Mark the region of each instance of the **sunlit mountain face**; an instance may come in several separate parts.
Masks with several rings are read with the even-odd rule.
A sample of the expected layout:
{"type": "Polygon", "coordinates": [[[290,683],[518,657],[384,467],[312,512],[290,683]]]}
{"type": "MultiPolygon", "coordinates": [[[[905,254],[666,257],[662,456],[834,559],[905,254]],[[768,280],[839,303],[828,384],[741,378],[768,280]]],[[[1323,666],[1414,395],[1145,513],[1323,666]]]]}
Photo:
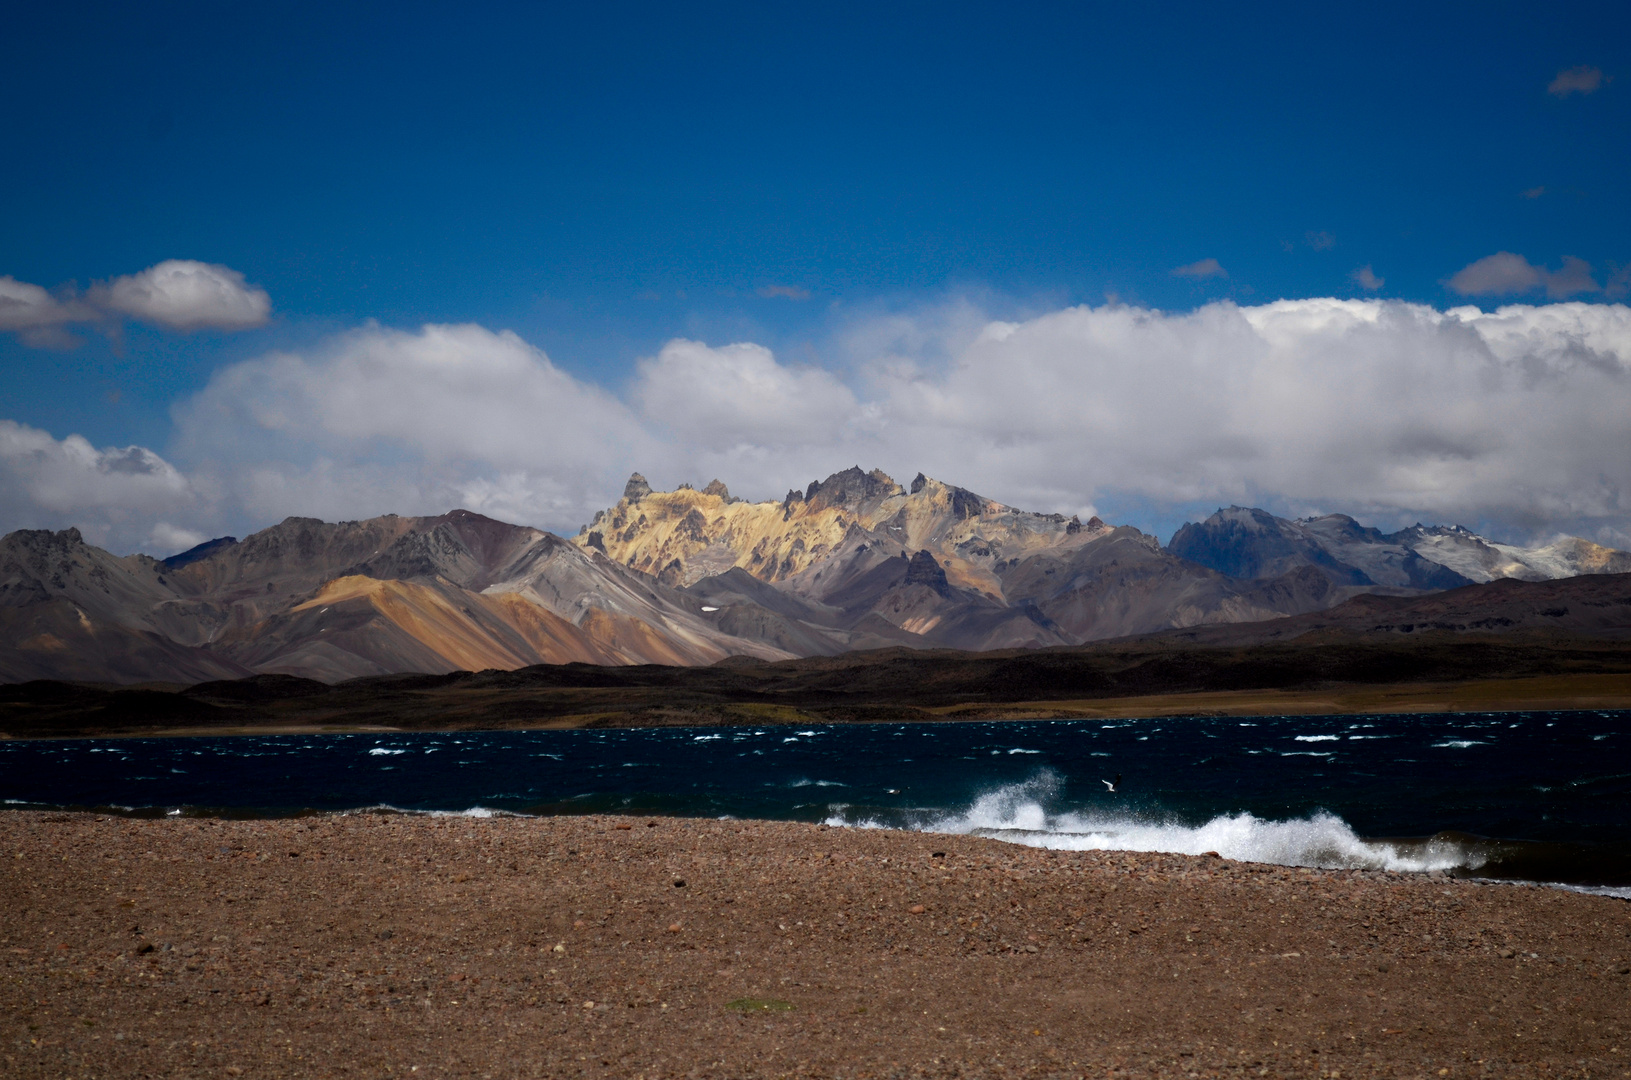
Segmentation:
{"type": "Polygon", "coordinates": [[[1631,572],[1631,555],[1574,538],[1531,549],[1496,544],[1457,527],[1414,527],[1386,535],[1339,514],[1295,522],[1237,506],[1180,529],[1168,546],[1134,528],[1018,509],[920,474],[904,486],[882,472],[851,468],[769,502],[736,500],[722,482],[658,492],[635,473],[621,498],[570,539],[461,510],[436,517],[385,517],[337,523],[295,517],[241,540],[224,536],[162,561],[143,555],[119,557],[86,543],[76,530],[15,532],[0,541],[0,678],[188,682],[276,672],[330,681],[389,673],[501,669],[560,663],[702,665],[737,656],[774,660],[894,646],[982,650],[1064,646],[1161,631],[1266,622],[1327,611],[1357,596],[1412,597],[1507,579],[1536,581],[1631,572]]]}

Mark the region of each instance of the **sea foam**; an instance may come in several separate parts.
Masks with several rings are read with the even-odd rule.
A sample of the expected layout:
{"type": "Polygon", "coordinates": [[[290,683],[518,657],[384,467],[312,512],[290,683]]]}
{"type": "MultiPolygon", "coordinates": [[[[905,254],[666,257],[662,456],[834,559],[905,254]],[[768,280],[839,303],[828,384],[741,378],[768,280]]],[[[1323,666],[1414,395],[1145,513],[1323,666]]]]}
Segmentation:
{"type": "Polygon", "coordinates": [[[966,809],[951,811],[908,811],[887,815],[836,805],[826,822],[831,825],[869,828],[911,828],[926,832],[972,835],[1054,850],[1111,850],[1199,855],[1214,852],[1228,859],[1293,866],[1422,872],[1477,869],[1489,859],[1479,844],[1452,837],[1402,841],[1362,839],[1339,815],[1321,811],[1299,819],[1271,820],[1246,812],[1218,815],[1198,824],[1130,811],[1106,810],[1050,811],[1046,805],[1058,784],[1057,778],[1047,773],[1026,782],[1003,786],[976,798],[966,809]]]}

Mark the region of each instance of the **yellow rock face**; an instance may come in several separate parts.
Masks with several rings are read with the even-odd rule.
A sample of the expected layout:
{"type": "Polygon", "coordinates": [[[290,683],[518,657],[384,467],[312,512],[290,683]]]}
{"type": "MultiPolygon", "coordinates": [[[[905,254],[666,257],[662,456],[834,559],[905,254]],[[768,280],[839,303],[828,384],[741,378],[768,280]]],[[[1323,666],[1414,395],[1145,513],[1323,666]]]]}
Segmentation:
{"type": "Polygon", "coordinates": [[[866,475],[853,468],[779,502],[751,503],[732,499],[717,480],[702,492],[686,487],[670,492],[650,491],[641,478],[615,506],[602,513],[572,542],[600,550],[616,561],[682,587],[737,566],[765,582],[786,581],[820,562],[847,540],[868,543],[891,555],[930,550],[953,583],[1001,597],[1002,591],[993,567],[1038,552],[1082,545],[1111,531],[1096,518],[1084,524],[1072,518],[1023,512],[920,475],[909,491],[878,470],[866,475]]]}

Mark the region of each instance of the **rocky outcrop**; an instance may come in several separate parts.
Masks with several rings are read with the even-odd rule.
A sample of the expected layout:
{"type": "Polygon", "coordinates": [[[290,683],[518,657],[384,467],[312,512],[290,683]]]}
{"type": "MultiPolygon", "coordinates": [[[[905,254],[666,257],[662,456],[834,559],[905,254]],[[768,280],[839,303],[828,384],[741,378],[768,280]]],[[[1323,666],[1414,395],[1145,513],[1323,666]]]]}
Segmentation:
{"type": "Polygon", "coordinates": [[[625,487],[622,499],[632,502],[637,502],[646,495],[650,494],[652,490],[644,476],[637,472],[632,474],[625,487]]]}
{"type": "Polygon", "coordinates": [[[927,586],[937,592],[943,593],[949,588],[947,576],[931,553],[926,550],[918,550],[909,560],[904,581],[908,584],[919,584],[927,586]]]}
{"type": "Polygon", "coordinates": [[[1097,518],[1085,524],[1059,515],[1025,513],[920,474],[909,492],[879,470],[865,472],[855,466],[791,492],[781,501],[752,503],[730,498],[722,484],[699,491],[683,486],[671,492],[653,492],[637,474],[629,485],[639,493],[598,514],[573,542],[605,553],[609,559],[684,587],[736,566],[766,582],[786,582],[834,555],[847,541],[864,542],[893,556],[928,549],[953,583],[999,595],[1002,587],[993,566],[1037,550],[1088,543],[1109,530],[1097,518]]]}

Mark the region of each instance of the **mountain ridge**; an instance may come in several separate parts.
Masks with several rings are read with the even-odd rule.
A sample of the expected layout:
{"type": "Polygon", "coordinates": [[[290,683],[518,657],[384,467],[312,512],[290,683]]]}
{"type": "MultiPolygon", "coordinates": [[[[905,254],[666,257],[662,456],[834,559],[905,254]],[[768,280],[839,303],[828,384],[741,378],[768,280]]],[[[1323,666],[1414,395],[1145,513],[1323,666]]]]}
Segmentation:
{"type": "Polygon", "coordinates": [[[337,681],[398,673],[520,668],[546,664],[706,666],[733,657],[770,661],[892,647],[968,650],[1047,649],[1123,637],[1310,616],[1363,594],[1417,596],[1509,575],[1530,580],[1631,570],[1631,555],[1574,538],[1534,550],[1496,544],[1458,527],[1420,525],[1388,535],[1339,514],[1291,522],[1252,508],[1232,507],[1178,530],[1169,546],[1132,527],[1024,511],[919,473],[908,486],[857,465],[763,503],[734,498],[722,482],[662,492],[634,473],[619,500],[571,539],[460,509],[429,517],[386,516],[333,523],[295,516],[243,538],[221,537],[171,557],[116,556],[86,543],[78,530],[14,532],[0,539],[0,681],[55,678],[126,683],[187,682],[275,674],[337,681]]]}
{"type": "Polygon", "coordinates": [[[1294,565],[1313,565],[1338,584],[1375,585],[1434,591],[1507,578],[1538,582],[1588,574],[1631,572],[1631,553],[1616,551],[1577,537],[1567,537],[1536,549],[1497,543],[1460,526],[1425,526],[1419,523],[1390,534],[1362,525],[1344,513],[1288,520],[1259,509],[1233,506],[1222,508],[1201,523],[1184,523],[1167,546],[1172,553],[1235,577],[1258,578],[1279,575],[1294,565]]]}

